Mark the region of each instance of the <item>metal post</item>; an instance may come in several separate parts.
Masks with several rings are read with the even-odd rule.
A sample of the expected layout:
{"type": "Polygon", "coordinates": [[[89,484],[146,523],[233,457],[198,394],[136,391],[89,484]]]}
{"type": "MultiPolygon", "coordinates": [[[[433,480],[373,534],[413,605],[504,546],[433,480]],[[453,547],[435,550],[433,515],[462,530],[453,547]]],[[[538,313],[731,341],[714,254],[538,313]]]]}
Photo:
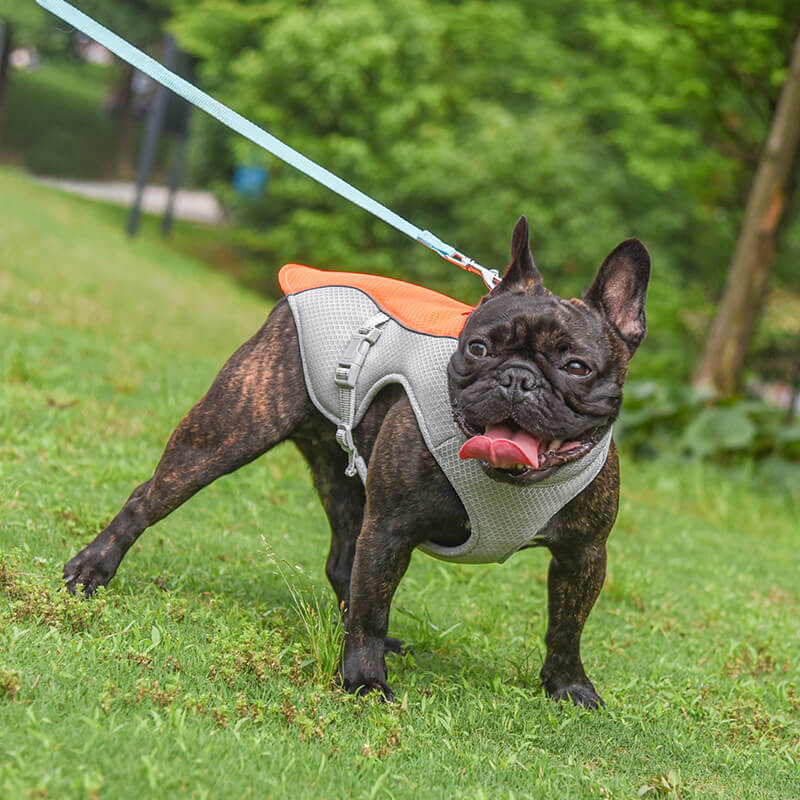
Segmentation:
{"type": "MultiPolygon", "coordinates": [[[[137,172],[137,187],[135,199],[130,211],[127,228],[128,235],[132,237],[137,234],[141,215],[141,205],[144,191],[150,177],[163,127],[168,98],[168,89],[159,84],[154,101],[149,112],[144,140],[141,148],[137,172]]],[[[164,65],[169,69],[174,69],[177,56],[177,48],[175,39],[171,34],[164,37],[164,65]]]]}
{"type": "Polygon", "coordinates": [[[186,117],[169,172],[169,190],[165,212],[161,224],[162,237],[167,238],[171,232],[174,216],[174,210],[175,196],[181,184],[186,158],[190,133],[190,121],[192,106],[186,102],[186,117]]]}

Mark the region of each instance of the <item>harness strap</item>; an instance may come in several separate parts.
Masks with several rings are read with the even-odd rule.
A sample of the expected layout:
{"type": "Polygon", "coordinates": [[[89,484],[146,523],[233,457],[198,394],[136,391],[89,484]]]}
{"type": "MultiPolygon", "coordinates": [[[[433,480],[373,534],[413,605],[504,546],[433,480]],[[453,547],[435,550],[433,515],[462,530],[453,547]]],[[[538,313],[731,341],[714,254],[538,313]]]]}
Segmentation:
{"type": "Polygon", "coordinates": [[[340,421],[336,433],[336,440],[349,457],[345,473],[349,478],[358,474],[364,484],[366,482],[367,464],[358,452],[353,437],[353,426],[356,410],[356,386],[359,374],[370,349],[380,336],[384,326],[391,318],[382,312],[374,315],[365,321],[353,334],[339,358],[334,377],[335,384],[338,388],[339,416],[340,421]]]}

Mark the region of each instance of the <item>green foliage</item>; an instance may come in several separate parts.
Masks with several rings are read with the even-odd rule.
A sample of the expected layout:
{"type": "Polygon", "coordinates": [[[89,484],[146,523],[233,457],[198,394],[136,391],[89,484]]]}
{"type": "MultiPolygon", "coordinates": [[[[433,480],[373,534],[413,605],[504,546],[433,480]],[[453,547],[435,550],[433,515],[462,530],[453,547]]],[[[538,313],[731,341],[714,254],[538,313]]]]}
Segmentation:
{"type": "Polygon", "coordinates": [[[789,423],[784,412],[757,401],[734,399],[726,401],[712,401],[707,394],[693,389],[686,384],[655,380],[643,381],[631,380],[626,387],[624,408],[616,428],[620,442],[641,457],[670,454],[676,456],[709,459],[728,465],[753,461],[764,465],[762,479],[774,481],[786,490],[797,492],[800,486],[800,421],[789,423]]]}
{"type": "Polygon", "coordinates": [[[797,628],[797,499],[700,462],[622,461],[622,498],[605,587],[583,633],[583,661],[609,706],[596,714],[545,699],[536,679],[546,622],[546,554],[540,549],[518,554],[503,565],[452,565],[416,555],[397,593],[390,631],[413,646],[415,657],[387,659],[396,703],[357,699],[320,684],[315,676],[313,632],[326,630],[312,615],[311,638],[284,583],[267,564],[259,534],[270,540],[277,559],[302,567],[302,576],[286,571],[290,585],[336,606],[324,574],[329,526],[298,452],[285,446],[212,485],[137,541],[108,590],[83,603],[61,589],[60,566],[91,538],[153,467],[174,424],[207,387],[224,358],[262,323],[265,302],[171,249],[147,220],[139,238],[127,240],[116,213],[0,172],[0,665],[0,787],[5,797],[345,797],[522,800],[659,797],[767,800],[798,797],[800,655],[797,628]]]}
{"type": "Polygon", "coordinates": [[[64,31],[60,30],[55,18],[33,2],[19,2],[19,0],[0,0],[0,20],[11,26],[13,35],[13,46],[28,45],[33,45],[46,52],[63,52],[69,40],[64,31]]]}
{"type": "MultiPolygon", "coordinates": [[[[732,2],[650,4],[588,0],[580,4],[503,2],[454,4],[419,0],[331,0],[301,4],[280,0],[206,0],[179,3],[172,25],[183,46],[201,56],[203,84],[241,112],[390,207],[492,266],[504,266],[510,229],[520,212],[530,216],[539,261],[557,271],[586,279],[608,250],[626,235],[637,234],[656,252],[658,270],[705,281],[706,289],[719,290],[736,232],[742,203],[780,86],[796,20],[790,3],[766,0],[745,9],[732,2]]],[[[259,201],[240,198],[219,184],[229,206],[248,231],[241,241],[273,266],[291,260],[405,275],[474,298],[472,284],[362,212],[287,167],[272,161],[269,193],[259,201]]],[[[232,164],[265,160],[244,142],[208,125],[202,137],[225,180],[232,164]]],[[[798,254],[791,248],[780,257],[789,265],[798,254]]]]}

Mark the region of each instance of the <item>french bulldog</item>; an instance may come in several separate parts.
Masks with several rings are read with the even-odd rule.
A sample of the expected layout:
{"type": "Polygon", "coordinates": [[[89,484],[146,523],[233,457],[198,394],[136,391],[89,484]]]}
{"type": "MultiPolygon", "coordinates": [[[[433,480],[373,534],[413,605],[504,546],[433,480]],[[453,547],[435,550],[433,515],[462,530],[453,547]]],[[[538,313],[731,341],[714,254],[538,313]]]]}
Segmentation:
{"type": "MultiPolygon", "coordinates": [[[[215,479],[249,463],[283,440],[292,440],[306,459],[333,532],[326,570],[343,613],[346,633],[340,680],[347,691],[363,694],[377,689],[390,701],[385,653],[401,651],[402,642],[387,635],[391,600],[415,548],[425,541],[455,547],[470,535],[465,507],[426,446],[409,400],[400,384],[388,385],[375,397],[354,433],[356,446],[368,465],[367,484],[344,474],[347,457],[335,440],[331,423],[315,408],[306,389],[296,326],[286,299],[279,301],[260,330],[230,357],[205,395],[187,414],[173,433],[152,477],[134,490],[118,514],[99,535],[64,566],[63,575],[69,590],[90,594],[111,581],[123,557],[145,529],[159,521],[215,479]]],[[[618,416],[628,363],[646,333],[645,305],[650,268],[648,250],[636,239],[627,239],[609,254],[581,299],[562,299],[545,288],[530,251],[527,219],[521,217],[512,236],[511,261],[500,282],[469,314],[443,380],[447,381],[454,419],[466,438],[460,457],[477,460],[490,479],[522,487],[544,480],[599,445],[618,416]]],[[[549,548],[547,654],[539,677],[548,696],[593,708],[604,704],[582,667],[580,633],[602,588],[606,567],[606,543],[618,510],[619,472],[617,453],[612,439],[605,462],[589,485],[551,517],[526,546],[549,548]]]]}

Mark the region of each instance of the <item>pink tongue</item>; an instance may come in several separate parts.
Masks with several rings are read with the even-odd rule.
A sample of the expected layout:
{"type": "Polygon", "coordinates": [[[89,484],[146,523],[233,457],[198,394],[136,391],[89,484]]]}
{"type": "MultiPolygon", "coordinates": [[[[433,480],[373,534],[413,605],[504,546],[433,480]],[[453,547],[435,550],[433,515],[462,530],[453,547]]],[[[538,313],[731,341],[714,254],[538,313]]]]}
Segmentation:
{"type": "Polygon", "coordinates": [[[513,429],[505,425],[487,426],[484,435],[475,436],[467,440],[462,447],[459,454],[461,459],[477,459],[488,462],[491,466],[502,469],[508,469],[518,464],[523,464],[534,468],[538,467],[540,450],[542,443],[530,434],[519,428],[513,429]]]}

